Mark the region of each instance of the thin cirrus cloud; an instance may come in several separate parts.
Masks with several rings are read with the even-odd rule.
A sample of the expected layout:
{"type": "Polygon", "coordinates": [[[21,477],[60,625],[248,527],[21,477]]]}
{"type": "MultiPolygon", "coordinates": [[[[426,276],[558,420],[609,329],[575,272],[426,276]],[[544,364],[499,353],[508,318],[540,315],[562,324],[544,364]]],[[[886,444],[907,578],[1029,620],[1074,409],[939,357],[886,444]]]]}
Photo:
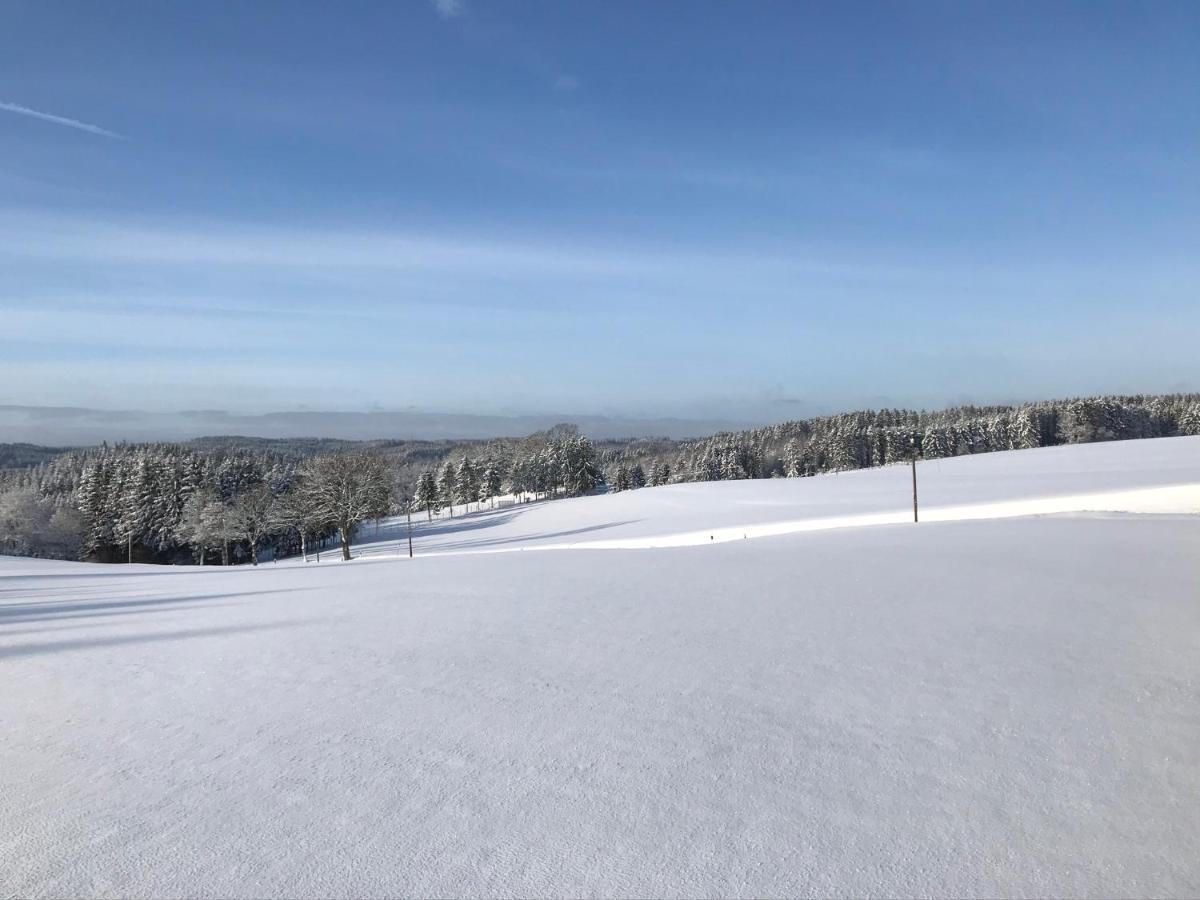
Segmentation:
{"type": "MultiPolygon", "coordinates": [[[[246,222],[60,214],[10,209],[0,211],[0,264],[7,273],[44,271],[56,265],[119,267],[144,273],[201,267],[210,278],[220,274],[308,280],[321,270],[383,284],[396,275],[452,276],[452,283],[486,280],[535,286],[593,283],[657,285],[662,290],[708,293],[722,288],[744,292],[750,282],[762,290],[788,296],[797,284],[864,285],[950,290],[969,284],[998,291],[1027,290],[1032,279],[1043,287],[1111,284],[1116,274],[1072,255],[1052,260],[995,257],[987,261],[950,251],[938,254],[892,243],[848,248],[816,242],[758,242],[721,246],[634,243],[531,233],[519,236],[470,231],[442,233],[414,230],[348,226],[311,227],[246,222]]],[[[1168,255],[1153,260],[1157,270],[1168,266],[1177,277],[1194,274],[1196,266],[1168,255]]],[[[1146,265],[1127,267],[1120,277],[1129,283],[1154,284],[1146,265]]]]}
{"type": "Polygon", "coordinates": [[[443,18],[449,19],[463,15],[466,11],[462,0],[433,0],[433,4],[438,14],[443,18]]]}
{"type": "Polygon", "coordinates": [[[94,134],[125,141],[125,136],[93,124],[36,110],[17,104],[6,102],[0,102],[0,109],[17,114],[68,127],[94,134]]]}
{"type": "Polygon", "coordinates": [[[11,266],[41,262],[67,261],[105,265],[238,267],[244,269],[310,271],[318,269],[352,269],[376,271],[449,272],[460,278],[472,273],[496,278],[649,279],[691,283],[701,271],[707,280],[719,275],[743,278],[745,272],[793,277],[800,273],[862,277],[869,274],[892,277],[899,274],[891,264],[872,264],[860,259],[831,258],[828,253],[803,252],[805,248],[715,248],[672,249],[612,243],[581,243],[532,236],[525,239],[474,235],[440,235],[402,231],[359,229],[314,229],[228,223],[180,223],[169,220],[133,220],[20,213],[12,210],[0,212],[0,260],[11,266]]]}

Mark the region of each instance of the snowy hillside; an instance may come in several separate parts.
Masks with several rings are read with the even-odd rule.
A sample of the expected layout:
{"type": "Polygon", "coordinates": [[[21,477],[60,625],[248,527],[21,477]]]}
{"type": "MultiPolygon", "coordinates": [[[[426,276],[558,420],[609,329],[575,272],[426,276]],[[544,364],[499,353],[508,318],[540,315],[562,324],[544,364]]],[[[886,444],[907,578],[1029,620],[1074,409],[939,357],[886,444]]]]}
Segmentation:
{"type": "Polygon", "coordinates": [[[923,523],[912,526],[909,472],[903,466],[806,479],[671,486],[480,513],[419,528],[416,560],[398,556],[399,522],[366,533],[360,561],[217,568],[87,565],[0,557],[0,896],[845,895],[1195,896],[1200,890],[1200,599],[1200,438],[1181,438],[1018,451],[920,464],[923,523]],[[492,552],[591,543],[590,552],[492,552]]]}
{"type": "MultiPolygon", "coordinates": [[[[891,466],[808,478],[680,484],[592,497],[536,503],[449,517],[446,511],[432,524],[423,513],[414,515],[414,545],[417,553],[567,548],[621,549],[689,545],[805,531],[912,521],[912,483],[907,466],[891,466]]],[[[1200,436],[1054,447],[919,462],[918,472],[921,518],[926,522],[1082,512],[1200,513],[1200,436]]],[[[394,555],[408,534],[403,520],[392,520],[379,527],[365,526],[359,555],[394,555]]]]}

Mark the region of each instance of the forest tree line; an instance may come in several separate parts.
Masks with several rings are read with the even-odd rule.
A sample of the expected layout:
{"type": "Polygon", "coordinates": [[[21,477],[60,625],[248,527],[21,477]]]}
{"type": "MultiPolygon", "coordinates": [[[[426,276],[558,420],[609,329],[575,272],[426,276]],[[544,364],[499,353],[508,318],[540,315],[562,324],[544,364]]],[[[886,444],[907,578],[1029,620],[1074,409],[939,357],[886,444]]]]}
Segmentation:
{"type": "Polygon", "coordinates": [[[306,456],[269,449],[258,442],[239,448],[235,441],[201,442],[199,447],[168,443],[106,446],[66,452],[45,463],[0,473],[0,553],[101,561],[212,564],[251,563],[309,551],[336,540],[344,559],[349,559],[355,532],[366,522],[408,510],[425,509],[429,515],[490,499],[505,491],[574,497],[594,491],[604,483],[591,441],[566,424],[511,444],[505,455],[489,442],[477,442],[436,470],[414,471],[412,465],[398,466],[379,447],[350,445],[306,456]]]}
{"type": "Polygon", "coordinates": [[[895,410],[860,411],[785,422],[747,431],[724,433],[667,447],[645,448],[635,441],[604,454],[602,461],[608,471],[640,469],[652,484],[651,474],[665,465],[673,482],[804,476],[878,466],[909,460],[915,451],[921,459],[935,459],[979,453],[1101,441],[1192,435],[1200,435],[1200,394],[1089,397],[1007,406],[963,406],[934,411],[895,410]]]}
{"type": "Polygon", "coordinates": [[[567,424],[517,440],[438,442],[273,441],[260,439],[212,438],[181,444],[127,444],[70,450],[49,458],[23,446],[17,457],[42,462],[0,470],[0,553],[71,559],[205,564],[256,563],[261,557],[276,558],[336,542],[347,559],[356,530],[365,522],[405,510],[423,511],[430,520],[508,494],[519,500],[629,490],[677,482],[808,476],[906,461],[915,453],[926,459],[1073,443],[1200,434],[1200,394],[1078,398],[1012,406],[958,407],[935,411],[879,410],[824,416],[685,441],[651,438],[592,441],[567,424]]]}

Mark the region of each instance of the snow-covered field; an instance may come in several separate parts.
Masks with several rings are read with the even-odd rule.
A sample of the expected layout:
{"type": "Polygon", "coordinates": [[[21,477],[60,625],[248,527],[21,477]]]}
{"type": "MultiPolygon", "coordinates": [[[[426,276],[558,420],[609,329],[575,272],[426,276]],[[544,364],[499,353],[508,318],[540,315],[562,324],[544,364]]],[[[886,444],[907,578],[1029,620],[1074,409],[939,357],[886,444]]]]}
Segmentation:
{"type": "Polygon", "coordinates": [[[414,561],[398,556],[394,523],[353,564],[288,562],[232,569],[107,566],[0,559],[0,894],[5,896],[708,895],[1197,895],[1200,885],[1200,585],[1200,438],[1032,450],[921,464],[922,525],[857,522],[805,531],[797,523],[911,513],[909,471],[900,467],[803,480],[675,486],[479,514],[421,528],[414,561]],[[606,551],[492,552],[606,540],[606,551]],[[975,510],[938,522],[937,509],[975,510]]]}
{"type": "MultiPolygon", "coordinates": [[[[912,522],[911,472],[905,466],[893,466],[812,478],[672,485],[596,497],[552,501],[449,517],[445,512],[431,524],[423,513],[413,516],[416,553],[479,552],[537,549],[632,549],[692,545],[817,530],[912,522]]],[[[1083,512],[1200,513],[1200,437],[1056,447],[923,462],[918,467],[921,519],[930,522],[1083,512]]],[[[407,553],[405,522],[394,520],[364,528],[361,556],[407,553]]]]}

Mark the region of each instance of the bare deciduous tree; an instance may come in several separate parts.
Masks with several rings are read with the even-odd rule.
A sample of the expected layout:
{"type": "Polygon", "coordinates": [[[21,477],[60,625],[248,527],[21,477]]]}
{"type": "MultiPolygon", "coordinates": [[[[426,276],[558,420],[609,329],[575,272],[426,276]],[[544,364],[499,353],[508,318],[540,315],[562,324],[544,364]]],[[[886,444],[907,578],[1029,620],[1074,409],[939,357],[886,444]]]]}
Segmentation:
{"type": "Polygon", "coordinates": [[[385,464],[379,456],[369,453],[339,453],[314,457],[304,465],[302,489],[309,494],[309,500],[321,519],[339,530],[344,561],[351,559],[350,543],[355,527],[365,521],[388,514],[392,480],[385,464]]]}
{"type": "Polygon", "coordinates": [[[221,550],[222,565],[229,565],[229,542],[236,537],[230,508],[211,492],[196,492],[190,496],[184,506],[176,531],[177,537],[182,541],[196,548],[199,564],[203,565],[207,551],[221,550]]]}
{"type": "Polygon", "coordinates": [[[270,491],[262,484],[240,493],[230,511],[230,518],[234,535],[249,544],[252,564],[256,566],[258,562],[258,548],[263,539],[276,527],[277,515],[277,504],[270,491]]]}
{"type": "Polygon", "coordinates": [[[281,497],[277,510],[277,523],[286,528],[292,528],[299,534],[303,559],[308,562],[308,542],[310,537],[324,534],[332,524],[327,517],[327,510],[322,509],[320,497],[317,492],[310,490],[307,478],[301,477],[289,493],[281,497]]]}

